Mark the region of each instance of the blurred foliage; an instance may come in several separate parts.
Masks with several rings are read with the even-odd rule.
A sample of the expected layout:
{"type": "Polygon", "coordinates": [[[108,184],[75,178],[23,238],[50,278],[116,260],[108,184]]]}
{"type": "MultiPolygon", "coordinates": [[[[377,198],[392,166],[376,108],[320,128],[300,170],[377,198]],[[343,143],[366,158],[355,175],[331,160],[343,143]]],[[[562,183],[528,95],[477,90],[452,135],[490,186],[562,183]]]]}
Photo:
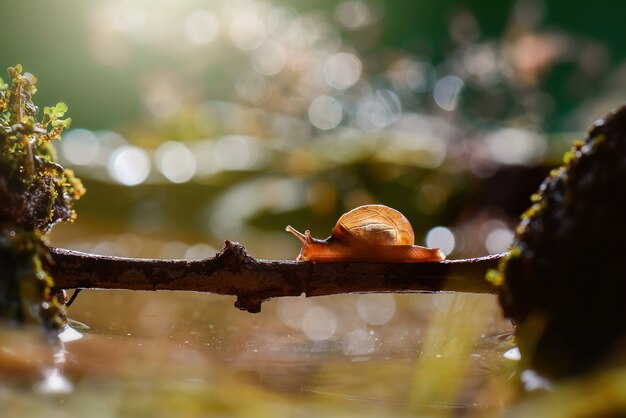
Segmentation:
{"type": "Polygon", "coordinates": [[[46,247],[42,240],[45,233],[57,222],[74,220],[75,215],[71,204],[84,193],[81,182],[75,178],[71,170],[65,170],[55,162],[55,151],[49,143],[59,137],[63,129],[69,127],[70,119],[62,119],[68,107],[62,102],[53,107],[44,107],[43,118],[39,120],[39,109],[31,100],[36,91],[36,79],[31,73],[22,73],[22,67],[18,65],[8,69],[11,82],[11,88],[0,79],[0,202],[0,309],[0,316],[19,322],[39,322],[48,327],[59,327],[63,324],[62,309],[55,295],[51,294],[52,279],[48,276],[42,265],[47,253],[46,247]]]}
{"type": "MultiPolygon", "coordinates": [[[[373,8],[381,11],[383,18],[379,25],[342,33],[342,37],[377,62],[381,56],[397,51],[406,51],[436,66],[450,61],[461,45],[467,45],[513,40],[529,30],[537,40],[557,39],[565,49],[542,67],[536,90],[548,94],[550,111],[545,127],[551,131],[567,130],[583,127],[601,115],[602,111],[591,109],[582,122],[573,124],[570,117],[586,101],[594,101],[616,86],[607,82],[607,77],[618,79],[625,54],[621,45],[622,40],[621,3],[607,2],[521,0],[474,2],[459,0],[443,1],[419,1],[408,3],[389,1],[368,2],[373,8]]],[[[51,101],[62,95],[73,106],[73,112],[81,127],[92,129],[106,129],[134,120],[142,114],[141,90],[144,79],[154,74],[172,72],[186,65],[192,88],[210,93],[213,98],[230,99],[223,78],[228,78],[233,55],[212,62],[212,68],[207,70],[199,57],[192,59],[183,50],[171,54],[172,48],[164,42],[157,49],[149,37],[142,38],[136,46],[125,46],[119,55],[117,42],[111,43],[111,54],[118,54],[118,60],[104,65],[98,58],[100,45],[97,34],[113,27],[124,36],[124,22],[109,22],[110,16],[98,15],[98,11],[106,8],[103,2],[88,3],[77,0],[65,0],[52,4],[42,4],[34,0],[0,4],[0,15],[28,15],[31,26],[18,45],[11,42],[9,36],[0,39],[3,55],[0,59],[0,67],[4,68],[16,61],[21,62],[45,79],[46,87],[42,100],[51,101]],[[53,32],[55,39],[63,39],[63,47],[50,48],[48,43],[39,41],[53,32]]],[[[299,12],[331,15],[341,2],[337,0],[318,2],[314,6],[304,1],[287,0],[275,3],[299,12]]],[[[190,0],[175,8],[168,2],[149,8],[171,12],[171,17],[179,17],[181,8],[191,9],[206,7],[202,2],[190,0]]],[[[4,23],[8,32],[20,30],[18,20],[10,20],[4,23]]],[[[136,29],[127,29],[132,35],[145,29],[146,21],[139,20],[136,29]]],[[[131,21],[137,8],[129,7],[131,21]]],[[[503,94],[502,89],[498,89],[495,101],[503,94]]]]}

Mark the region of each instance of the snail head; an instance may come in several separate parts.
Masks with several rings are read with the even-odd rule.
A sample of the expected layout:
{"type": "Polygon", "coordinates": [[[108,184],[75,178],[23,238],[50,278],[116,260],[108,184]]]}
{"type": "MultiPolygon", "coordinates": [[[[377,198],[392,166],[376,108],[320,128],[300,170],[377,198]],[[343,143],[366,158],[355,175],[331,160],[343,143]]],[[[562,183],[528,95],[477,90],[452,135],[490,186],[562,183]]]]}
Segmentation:
{"type": "Polygon", "coordinates": [[[290,225],[286,227],[286,231],[290,232],[298,238],[303,244],[303,246],[300,253],[296,259],[298,261],[305,261],[311,259],[311,255],[324,251],[326,242],[312,237],[310,231],[306,230],[304,234],[298,231],[290,225]]]}

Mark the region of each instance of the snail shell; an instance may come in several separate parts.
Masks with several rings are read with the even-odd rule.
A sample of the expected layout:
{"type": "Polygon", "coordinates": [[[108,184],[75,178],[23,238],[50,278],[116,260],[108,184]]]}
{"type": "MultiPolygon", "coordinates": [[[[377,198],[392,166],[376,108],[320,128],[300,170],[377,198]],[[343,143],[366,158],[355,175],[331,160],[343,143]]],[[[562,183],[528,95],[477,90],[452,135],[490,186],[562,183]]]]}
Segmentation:
{"type": "Polygon", "coordinates": [[[413,230],[407,218],[398,211],[383,205],[364,205],[351,210],[340,217],[332,231],[332,235],[324,240],[313,238],[308,230],[303,234],[289,226],[285,229],[298,237],[304,244],[297,259],[303,261],[328,262],[355,261],[388,262],[425,262],[440,261],[445,258],[440,249],[423,247],[414,245],[414,235],[413,230]]]}

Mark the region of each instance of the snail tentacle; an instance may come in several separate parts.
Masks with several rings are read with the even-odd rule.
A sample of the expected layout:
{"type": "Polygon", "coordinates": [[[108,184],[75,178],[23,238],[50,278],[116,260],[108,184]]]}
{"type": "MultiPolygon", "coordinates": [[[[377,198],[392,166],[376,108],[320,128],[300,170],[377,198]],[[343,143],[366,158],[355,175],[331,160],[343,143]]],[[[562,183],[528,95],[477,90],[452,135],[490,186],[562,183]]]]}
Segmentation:
{"type": "MultiPolygon", "coordinates": [[[[287,225],[285,229],[288,232],[290,232],[303,242],[305,245],[307,242],[307,236],[298,231],[290,225],[287,225]]],[[[308,231],[306,231],[308,234],[310,237],[310,232],[308,231]]]]}

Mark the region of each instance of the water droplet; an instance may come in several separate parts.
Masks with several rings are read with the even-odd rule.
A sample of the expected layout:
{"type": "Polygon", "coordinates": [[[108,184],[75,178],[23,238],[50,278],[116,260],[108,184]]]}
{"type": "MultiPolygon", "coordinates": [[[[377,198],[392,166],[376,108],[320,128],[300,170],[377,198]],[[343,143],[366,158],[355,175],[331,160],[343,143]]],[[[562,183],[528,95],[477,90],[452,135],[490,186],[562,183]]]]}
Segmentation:
{"type": "Polygon", "coordinates": [[[42,394],[70,394],[73,390],[73,384],[64,376],[59,368],[43,369],[44,379],[33,387],[35,391],[42,394]]]}

